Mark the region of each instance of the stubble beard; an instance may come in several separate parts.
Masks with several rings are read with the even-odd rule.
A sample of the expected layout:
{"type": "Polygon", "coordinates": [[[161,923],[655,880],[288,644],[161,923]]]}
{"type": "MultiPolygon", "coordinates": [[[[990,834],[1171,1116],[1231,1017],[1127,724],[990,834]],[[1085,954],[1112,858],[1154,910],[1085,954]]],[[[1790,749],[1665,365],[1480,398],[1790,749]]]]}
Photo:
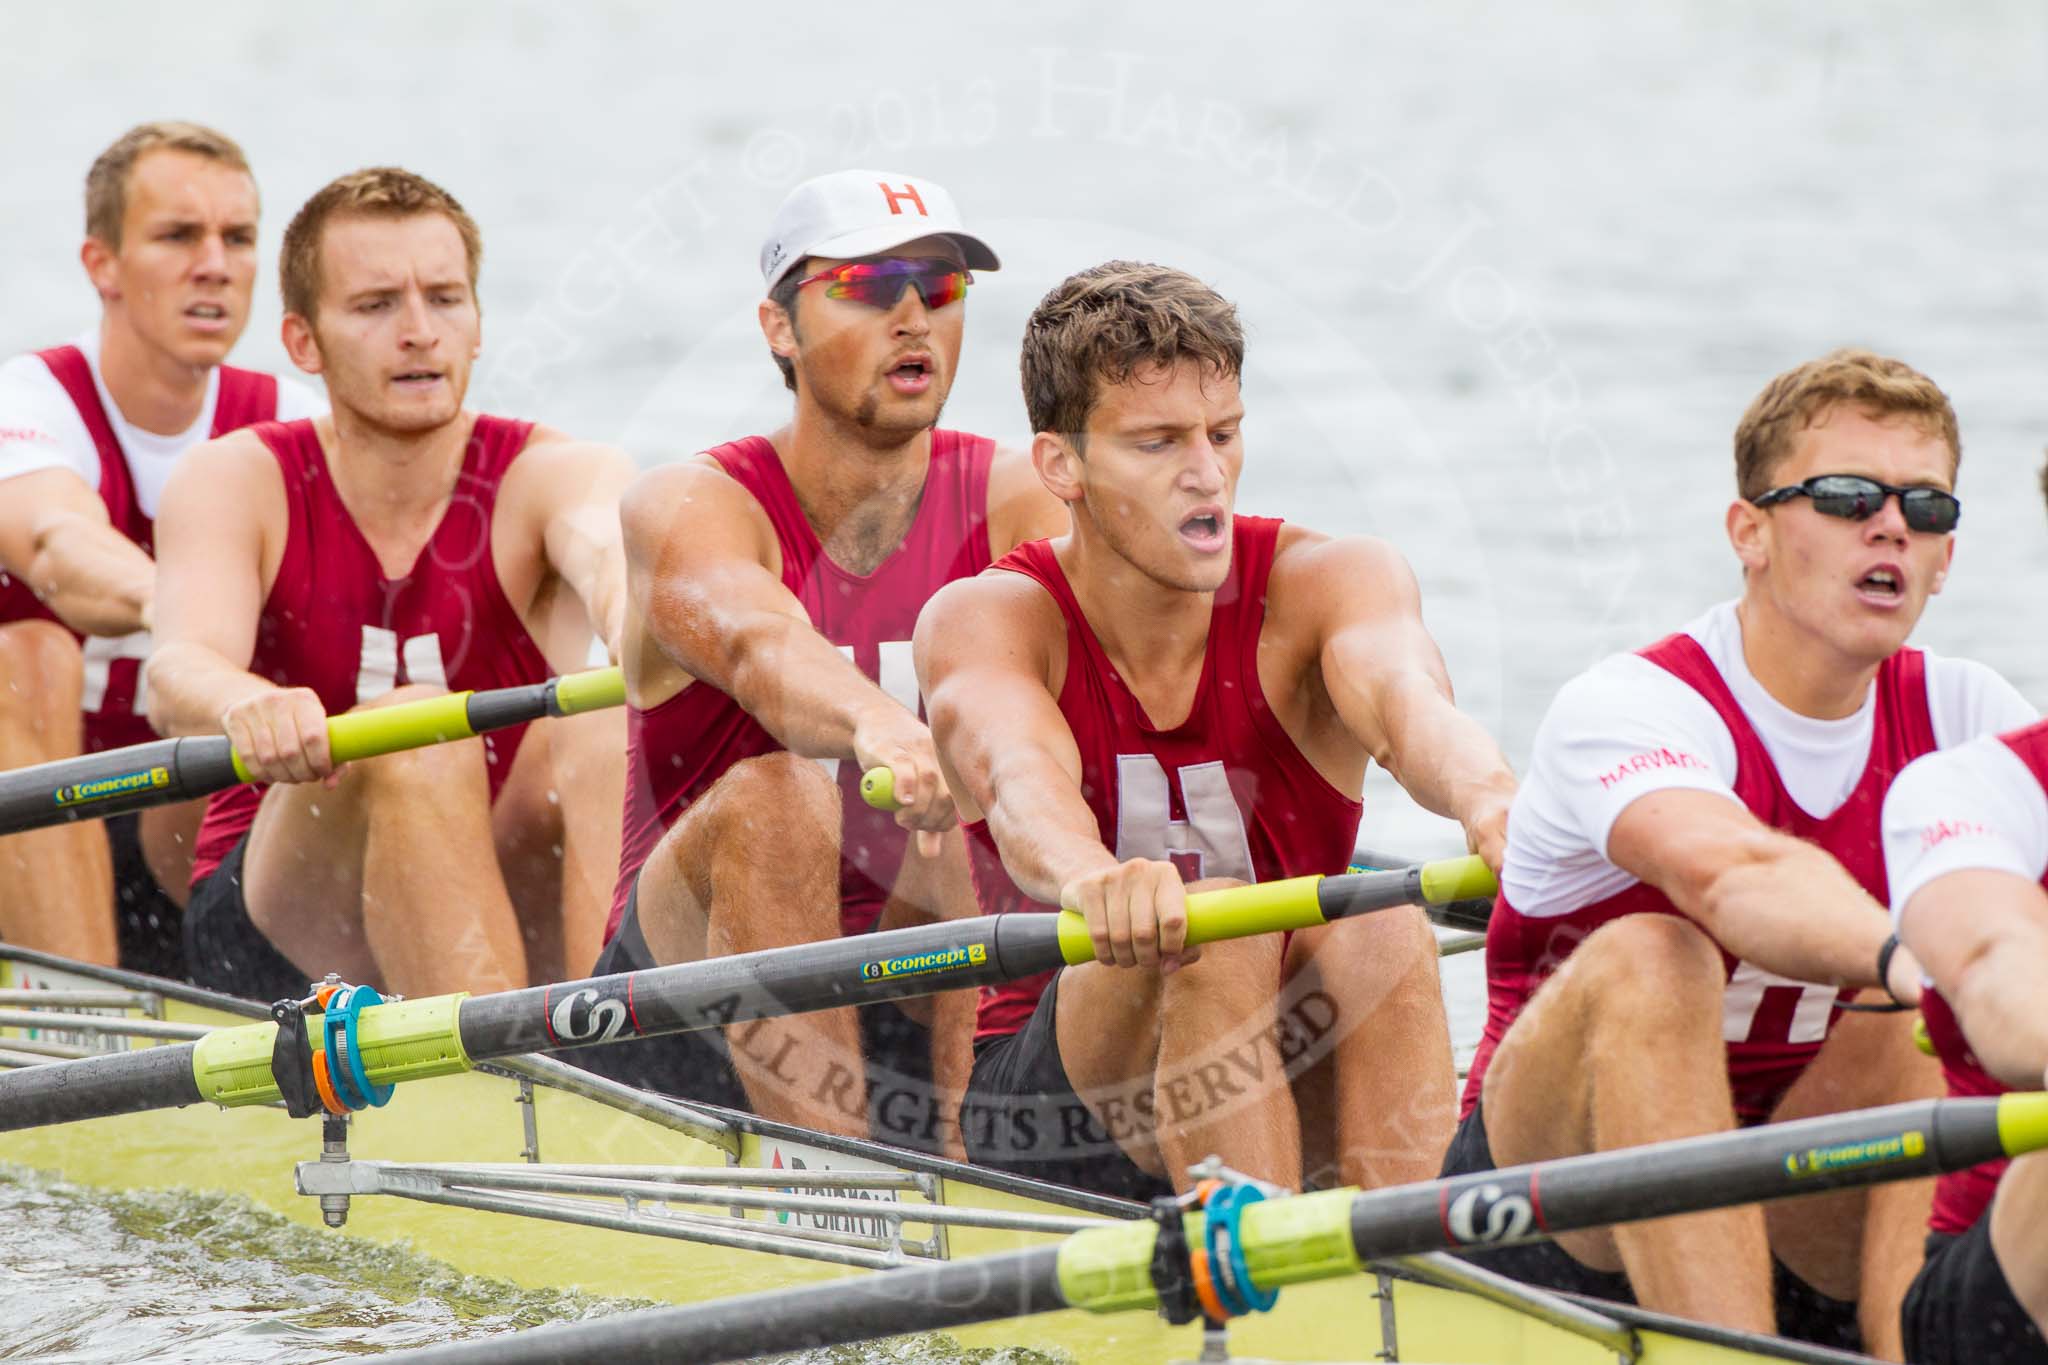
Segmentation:
{"type": "Polygon", "coordinates": [[[1098,514],[1096,502],[1092,497],[1084,496],[1084,506],[1090,520],[1105,543],[1122,559],[1154,582],[1173,590],[1192,593],[1207,593],[1217,591],[1228,577],[1229,557],[1225,558],[1223,572],[1213,584],[1179,572],[1177,564],[1152,564],[1139,547],[1136,538],[1126,534],[1124,527],[1115,518],[1106,518],[1098,514]]]}
{"type": "Polygon", "coordinates": [[[883,395],[877,387],[869,387],[861,396],[847,416],[855,428],[868,438],[871,444],[882,448],[898,445],[936,427],[943,411],[948,393],[941,393],[928,418],[911,423],[897,422],[885,423],[882,408],[883,395]]]}

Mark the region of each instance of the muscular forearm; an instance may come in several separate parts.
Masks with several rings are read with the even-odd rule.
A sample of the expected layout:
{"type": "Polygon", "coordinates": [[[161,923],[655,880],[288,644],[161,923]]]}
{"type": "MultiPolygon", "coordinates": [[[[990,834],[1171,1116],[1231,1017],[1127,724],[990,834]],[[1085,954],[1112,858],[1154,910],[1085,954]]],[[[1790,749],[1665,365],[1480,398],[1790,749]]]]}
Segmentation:
{"type": "Polygon", "coordinates": [[[877,707],[904,709],[867,678],[850,659],[816,633],[808,623],[792,617],[764,613],[737,631],[724,690],[785,748],[804,757],[845,759],[854,756],[854,737],[864,717],[877,707]]]}
{"type": "Polygon", "coordinates": [[[1472,718],[1457,709],[1432,678],[1417,673],[1391,684],[1382,703],[1386,737],[1383,754],[1374,755],[1422,807],[1470,826],[1506,808],[1513,800],[1517,782],[1496,741],[1472,718]]]}
{"type": "Polygon", "coordinates": [[[1969,964],[1954,986],[1952,1004],[1972,1049],[1985,1070],[2009,1085],[2030,1089],[2042,1086],[2044,1067],[2048,1067],[2048,1017],[2040,1008],[2039,964],[2048,960],[2048,937],[2034,932],[2031,945],[2007,939],[1969,964]]]}
{"type": "Polygon", "coordinates": [[[37,526],[33,544],[33,556],[25,575],[33,590],[67,626],[86,635],[122,636],[145,628],[154,586],[154,563],[140,547],[109,525],[66,515],[37,526]]]}
{"type": "Polygon", "coordinates": [[[1115,854],[1103,844],[1095,818],[1070,777],[1049,756],[1018,755],[999,767],[991,775],[992,800],[988,807],[988,822],[1009,876],[1029,898],[1058,905],[1062,889],[1079,876],[1118,863],[1115,854]]]}
{"type": "Polygon", "coordinates": [[[1679,902],[1727,951],[1770,972],[1801,981],[1849,986],[1877,985],[1876,958],[1890,930],[1890,918],[1828,853],[1786,836],[1777,836],[1755,856],[1734,860],[1713,878],[1696,905],[1679,902]]]}
{"type": "Polygon", "coordinates": [[[165,736],[221,734],[223,714],[236,703],[261,692],[278,690],[274,684],[231,663],[211,649],[187,641],[160,646],[149,660],[149,717],[152,727],[165,736]]]}

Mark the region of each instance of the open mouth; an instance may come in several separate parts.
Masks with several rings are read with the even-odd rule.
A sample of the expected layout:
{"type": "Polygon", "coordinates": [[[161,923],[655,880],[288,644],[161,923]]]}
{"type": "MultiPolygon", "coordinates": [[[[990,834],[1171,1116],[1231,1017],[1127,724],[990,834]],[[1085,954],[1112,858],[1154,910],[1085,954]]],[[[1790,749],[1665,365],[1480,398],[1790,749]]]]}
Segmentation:
{"type": "Polygon", "coordinates": [[[1183,519],[1178,528],[1181,538],[1197,550],[1211,552],[1222,548],[1224,541],[1224,515],[1219,509],[1201,509],[1183,519]]]}
{"type": "Polygon", "coordinates": [[[439,382],[443,377],[440,371],[409,371],[395,375],[392,381],[398,384],[411,387],[428,386],[439,382]]]}
{"type": "Polygon", "coordinates": [[[1865,573],[1856,583],[1856,589],[1859,595],[1867,600],[1889,603],[1902,600],[1904,591],[1903,575],[1893,566],[1878,566],[1865,573]]]}
{"type": "Polygon", "coordinates": [[[887,377],[891,386],[899,392],[909,394],[922,393],[929,388],[932,378],[930,361],[922,356],[911,356],[905,358],[887,372],[887,377]]]}
{"type": "Polygon", "coordinates": [[[184,310],[184,316],[189,320],[205,326],[215,327],[225,325],[229,317],[228,311],[222,304],[203,302],[190,305],[184,310]]]}

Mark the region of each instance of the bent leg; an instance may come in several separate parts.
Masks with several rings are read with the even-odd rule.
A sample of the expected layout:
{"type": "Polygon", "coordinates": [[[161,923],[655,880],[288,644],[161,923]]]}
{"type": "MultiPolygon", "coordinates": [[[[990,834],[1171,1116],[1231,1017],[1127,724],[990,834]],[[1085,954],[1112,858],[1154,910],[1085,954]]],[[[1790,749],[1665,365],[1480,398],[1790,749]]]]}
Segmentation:
{"type": "Polygon", "coordinates": [[[197,833],[208,802],[202,799],[149,808],[139,813],[138,836],[146,864],[158,887],[181,909],[188,903],[197,833]]]}
{"type": "Polygon", "coordinates": [[[1277,934],[1204,945],[1200,959],[1167,975],[1148,968],[1120,968],[1094,962],[1064,969],[1056,1001],[1059,1056],[1075,1091],[1140,1169],[1190,1189],[1189,1167],[1213,1154],[1239,1171],[1292,1189],[1301,1183],[1300,1124],[1285,1070],[1289,1045],[1275,1004],[1282,963],[1277,934]]]}
{"type": "Polygon", "coordinates": [[[545,720],[529,724],[492,814],[500,863],[522,923],[532,977],[537,982],[582,975],[599,956],[619,869],[626,741],[624,711],[611,710],[545,720]]]}
{"type": "MultiPolygon", "coordinates": [[[[642,931],[657,962],[673,964],[839,937],[839,856],[841,815],[838,790],[817,762],[778,752],[737,763],[695,801],[664,836],[639,872],[637,906],[642,931]]],[[[847,1136],[866,1136],[868,1103],[858,1020],[852,1008],[736,1023],[724,1031],[730,1055],[756,1114],[847,1136]]]]}
{"type": "MultiPolygon", "coordinates": [[[[98,821],[77,821],[0,838],[0,940],[111,967],[117,956],[111,860],[106,834],[98,821]]],[[[23,621],[0,626],[0,771],[78,756],[82,751],[82,654],[71,634],[51,621],[23,621]]]]}
{"type": "MultiPolygon", "coordinates": [[[[972,1067],[978,991],[964,989],[899,1000],[895,1005],[928,1031],[931,1049],[929,1112],[940,1116],[942,1154],[964,1161],[967,1155],[954,1121],[966,1091],[972,1067]]],[[[968,869],[964,832],[956,829],[943,834],[939,856],[927,858],[917,852],[915,841],[910,841],[895,886],[875,927],[878,931],[971,917],[979,914],[968,869]]],[[[893,1066],[888,1058],[871,1058],[872,1062],[893,1066]]]]}
{"type": "Polygon", "coordinates": [[[1301,1116],[1306,1168],[1319,1182],[1373,1188],[1434,1177],[1456,1126],[1456,1076],[1438,968],[1437,944],[1421,910],[1400,907],[1295,934],[1288,950],[1282,1018],[1296,1021],[1295,1035],[1313,1048],[1314,1063],[1295,1069],[1294,1091],[1301,1116]]]}
{"type": "MultiPolygon", "coordinates": [[[[1726,972],[1717,947],[1687,920],[1643,913],[1613,921],[1588,936],[1530,1001],[1503,1039],[1485,1077],[1482,1102],[1491,1150],[1501,1167],[1733,1130],[1734,1116],[1720,1026],[1726,972]]],[[[1738,1330],[1769,1332],[1775,1324],[1763,1213],[1750,1206],[1562,1235],[1556,1241],[1578,1262],[1600,1271],[1624,1270],[1639,1301],[1646,1307],[1738,1330]]]]}
{"type": "MultiPolygon", "coordinates": [[[[1920,1267],[1935,1181],[1929,1177],[1883,1184],[1766,1206],[1765,1216],[1772,1252],[1798,1277],[1828,1297],[1856,1303],[1865,1352],[1883,1359],[1903,1360],[1899,1307],[1920,1267]]],[[[1941,1096],[1945,1090],[1938,1063],[1914,1046],[1911,1013],[1851,1013],[1838,1019],[1819,1054],[1781,1100],[1771,1119],[1780,1122],[1941,1096]]],[[[1883,1000],[1883,993],[1871,991],[1863,998],[1883,1000]]]]}
{"type": "Polygon", "coordinates": [[[1994,1255],[2013,1295],[2039,1331],[2048,1336],[2048,1248],[2040,1234],[2044,1215],[2048,1215],[2048,1153],[2037,1153],[2015,1159],[2001,1179],[1989,1213],[1991,1223],[1990,1234],[1994,1255]]]}
{"type": "MultiPolygon", "coordinates": [[[[494,856],[488,785],[481,741],[472,739],[391,754],[348,765],[333,789],[318,783],[271,787],[251,829],[245,865],[249,918],[277,948],[315,980],[329,970],[415,997],[463,990],[484,993],[524,987],[528,981],[517,921],[494,856]]],[[[426,689],[402,688],[371,705],[386,705],[434,694],[426,689]]]]}

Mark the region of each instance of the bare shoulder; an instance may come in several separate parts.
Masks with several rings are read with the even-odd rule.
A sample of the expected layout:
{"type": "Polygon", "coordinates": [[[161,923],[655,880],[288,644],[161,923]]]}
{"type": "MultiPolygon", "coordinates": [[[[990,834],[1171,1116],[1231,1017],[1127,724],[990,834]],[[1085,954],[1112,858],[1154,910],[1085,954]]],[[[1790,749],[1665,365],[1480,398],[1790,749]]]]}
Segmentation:
{"type": "Polygon", "coordinates": [[[650,547],[670,543],[686,531],[690,539],[715,543],[720,552],[750,553],[765,564],[775,555],[775,533],[761,504],[715,460],[701,454],[641,471],[626,484],[621,497],[621,514],[630,554],[645,558],[650,547]]]}
{"type": "Polygon", "coordinates": [[[576,472],[590,475],[629,476],[635,467],[631,458],[619,447],[605,443],[579,439],[554,428],[536,425],[532,430],[518,460],[512,467],[514,471],[556,474],[576,472]]]}
{"type": "Polygon", "coordinates": [[[993,555],[998,558],[1017,544],[1064,534],[1071,528],[1066,505],[1047,490],[1040,479],[1028,448],[998,446],[990,467],[988,490],[988,517],[993,555]]]}
{"type": "Polygon", "coordinates": [[[916,646],[924,658],[982,662],[1019,661],[1028,666],[1050,659],[1055,648],[1064,645],[1065,625],[1057,605],[1041,585],[1021,574],[994,569],[948,583],[932,596],[920,613],[916,629],[916,646]]]}
{"type": "Polygon", "coordinates": [[[1269,615],[1302,612],[1319,617],[1330,611],[1345,619],[1394,614],[1419,614],[1419,588],[1405,556],[1390,542],[1374,536],[1335,536],[1291,524],[1282,526],[1269,581],[1269,615]]]}
{"type": "Polygon", "coordinates": [[[208,500],[226,504],[229,500],[219,497],[224,488],[244,494],[260,494],[268,489],[283,494],[283,477],[275,456],[253,429],[243,428],[188,448],[175,462],[166,491],[166,498],[174,497],[177,491],[206,494],[208,500]]]}

